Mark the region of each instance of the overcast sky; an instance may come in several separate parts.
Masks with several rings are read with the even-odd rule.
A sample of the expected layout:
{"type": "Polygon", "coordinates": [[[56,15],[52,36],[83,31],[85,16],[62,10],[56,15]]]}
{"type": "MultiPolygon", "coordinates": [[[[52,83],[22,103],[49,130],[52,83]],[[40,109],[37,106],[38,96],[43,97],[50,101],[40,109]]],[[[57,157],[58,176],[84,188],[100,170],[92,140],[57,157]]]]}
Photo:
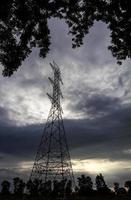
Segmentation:
{"type": "Polygon", "coordinates": [[[52,19],[49,23],[51,31],[51,39],[52,43],[50,47],[50,52],[44,60],[39,58],[38,54],[38,50],[34,50],[28,59],[23,63],[22,67],[9,78],[4,78],[0,75],[0,156],[0,177],[3,179],[19,175],[21,177],[29,176],[36,152],[48,114],[51,104],[45,93],[51,93],[51,87],[47,77],[53,75],[49,63],[54,60],[60,67],[64,84],[62,87],[63,96],[62,105],[64,112],[63,117],[73,165],[74,175],[85,173],[94,176],[101,172],[104,176],[107,183],[111,184],[115,181],[119,181],[122,185],[127,179],[131,179],[131,88],[131,61],[126,60],[121,67],[117,65],[115,60],[107,48],[110,42],[110,32],[104,23],[97,23],[91,28],[90,33],[84,40],[84,44],[81,48],[71,49],[71,36],[67,34],[68,29],[64,22],[52,19]]]}

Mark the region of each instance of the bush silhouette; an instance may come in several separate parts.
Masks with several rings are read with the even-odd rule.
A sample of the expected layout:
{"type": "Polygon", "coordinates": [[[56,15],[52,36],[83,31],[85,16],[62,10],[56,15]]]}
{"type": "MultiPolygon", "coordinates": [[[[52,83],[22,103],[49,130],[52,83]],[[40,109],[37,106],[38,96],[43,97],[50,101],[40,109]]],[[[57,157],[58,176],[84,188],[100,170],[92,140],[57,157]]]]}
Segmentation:
{"type": "Polygon", "coordinates": [[[93,194],[93,183],[90,177],[89,176],[81,175],[81,177],[76,178],[78,179],[79,193],[80,196],[85,196],[93,194]]]}
{"type": "Polygon", "coordinates": [[[18,196],[22,196],[24,192],[25,186],[25,182],[24,184],[23,180],[18,177],[17,177],[13,179],[14,187],[14,194],[18,196]]]}
{"type": "Polygon", "coordinates": [[[95,180],[96,184],[97,191],[98,193],[103,195],[104,194],[110,194],[111,192],[109,188],[107,186],[105,182],[104,178],[102,174],[98,174],[100,175],[97,175],[95,180]]]}
{"type": "Polygon", "coordinates": [[[131,195],[131,181],[127,181],[125,182],[125,186],[128,190],[128,194],[129,192],[131,195]]]}
{"type": "Polygon", "coordinates": [[[10,193],[10,185],[11,185],[9,181],[5,180],[3,182],[2,180],[1,187],[2,185],[1,194],[4,195],[9,195],[10,193]]]}

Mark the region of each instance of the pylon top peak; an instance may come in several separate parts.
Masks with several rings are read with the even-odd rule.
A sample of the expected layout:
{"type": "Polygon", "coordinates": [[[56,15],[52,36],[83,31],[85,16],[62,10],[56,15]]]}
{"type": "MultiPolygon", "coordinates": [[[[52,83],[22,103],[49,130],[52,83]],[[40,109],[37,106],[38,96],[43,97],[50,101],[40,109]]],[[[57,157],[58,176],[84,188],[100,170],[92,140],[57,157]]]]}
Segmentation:
{"type": "Polygon", "coordinates": [[[50,65],[54,73],[54,75],[61,83],[63,86],[63,82],[61,76],[61,72],[59,67],[53,60],[53,63],[50,63],[50,65]]]}

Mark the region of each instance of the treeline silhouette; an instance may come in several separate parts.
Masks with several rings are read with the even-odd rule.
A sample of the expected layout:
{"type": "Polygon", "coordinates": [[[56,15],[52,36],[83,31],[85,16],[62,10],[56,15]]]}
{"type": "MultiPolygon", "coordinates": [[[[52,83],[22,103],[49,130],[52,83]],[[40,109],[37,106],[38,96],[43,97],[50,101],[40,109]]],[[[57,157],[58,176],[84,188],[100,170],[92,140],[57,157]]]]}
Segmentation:
{"type": "Polygon", "coordinates": [[[111,189],[108,187],[106,183],[102,174],[100,174],[96,176],[94,186],[90,176],[81,175],[81,176],[77,178],[77,185],[73,191],[72,187],[72,183],[69,179],[69,181],[65,180],[59,181],[56,180],[52,182],[50,181],[45,182],[45,183],[38,179],[30,180],[26,182],[24,182],[21,178],[17,177],[13,179],[13,184],[11,184],[8,180],[4,180],[1,182],[1,186],[0,199],[5,200],[22,200],[43,200],[64,199],[73,199],[71,200],[88,199],[96,200],[103,199],[123,199],[121,200],[127,199],[127,200],[131,198],[131,180],[126,181],[123,188],[119,187],[119,183],[115,182],[111,189]]]}

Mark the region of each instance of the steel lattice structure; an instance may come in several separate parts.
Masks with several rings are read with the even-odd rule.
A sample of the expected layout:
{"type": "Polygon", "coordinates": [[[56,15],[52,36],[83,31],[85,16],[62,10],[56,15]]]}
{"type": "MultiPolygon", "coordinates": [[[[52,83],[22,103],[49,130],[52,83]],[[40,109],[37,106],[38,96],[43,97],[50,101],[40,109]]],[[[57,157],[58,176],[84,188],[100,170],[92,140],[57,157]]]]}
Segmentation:
{"type": "Polygon", "coordinates": [[[69,151],[66,138],[64,126],[62,116],[62,108],[60,104],[60,101],[62,97],[63,99],[62,93],[60,88],[60,84],[63,84],[61,77],[61,73],[59,68],[55,62],[52,63],[54,64],[50,64],[54,73],[54,79],[48,78],[51,83],[53,87],[53,95],[47,94],[49,98],[51,101],[51,107],[48,118],[46,123],[41,141],[39,146],[38,149],[33,167],[30,178],[32,180],[37,178],[43,180],[43,182],[46,182],[50,180],[52,181],[57,180],[57,181],[66,180],[71,180],[73,184],[74,183],[74,179],[71,162],[69,151]]]}

